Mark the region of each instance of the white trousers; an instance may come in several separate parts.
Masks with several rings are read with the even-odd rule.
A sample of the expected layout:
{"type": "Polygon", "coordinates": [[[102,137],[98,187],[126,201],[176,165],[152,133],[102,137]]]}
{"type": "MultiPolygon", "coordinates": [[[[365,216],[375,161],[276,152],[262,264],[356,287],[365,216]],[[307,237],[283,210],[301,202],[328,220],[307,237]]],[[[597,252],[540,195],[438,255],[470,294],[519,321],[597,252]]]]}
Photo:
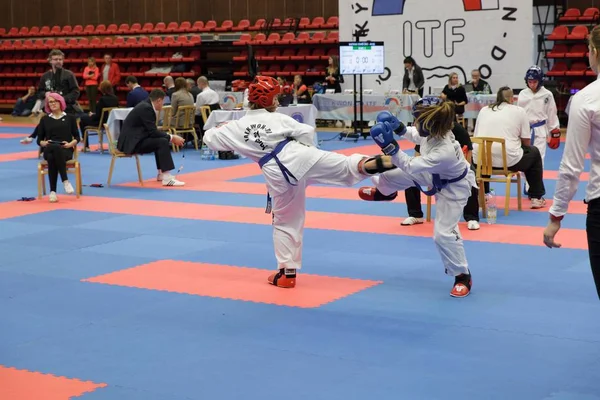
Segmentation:
{"type": "MultiPolygon", "coordinates": [[[[468,265],[463,242],[458,225],[465,206],[471,193],[471,186],[465,178],[464,180],[451,184],[435,195],[436,205],[433,239],[442,260],[446,274],[453,276],[469,273],[468,265]]],[[[414,186],[414,180],[424,187],[431,184],[431,174],[420,174],[413,176],[400,169],[395,169],[371,178],[378,190],[385,195],[389,195],[397,191],[402,191],[414,186]]]]}
{"type": "Polygon", "coordinates": [[[278,265],[278,269],[301,269],[302,263],[303,233],[306,209],[305,204],[306,196],[305,191],[307,186],[311,184],[325,184],[345,186],[352,186],[369,177],[359,172],[358,164],[366,156],[355,154],[350,156],[326,152],[312,167],[296,186],[290,186],[288,190],[282,193],[272,195],[273,231],[274,250],[278,265]]]}

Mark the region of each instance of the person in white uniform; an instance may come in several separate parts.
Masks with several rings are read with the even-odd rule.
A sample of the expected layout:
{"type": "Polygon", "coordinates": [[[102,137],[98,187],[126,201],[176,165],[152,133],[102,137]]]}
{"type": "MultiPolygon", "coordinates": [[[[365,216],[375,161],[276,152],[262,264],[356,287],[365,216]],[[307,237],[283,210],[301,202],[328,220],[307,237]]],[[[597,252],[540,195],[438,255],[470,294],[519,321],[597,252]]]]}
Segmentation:
{"type": "Polygon", "coordinates": [[[399,168],[371,178],[376,187],[363,187],[359,189],[359,197],[368,201],[390,201],[396,199],[397,193],[411,187],[417,187],[428,195],[434,195],[436,200],[436,211],[433,239],[442,259],[446,274],[456,277],[450,295],[454,297],[466,297],[471,291],[472,281],[458,224],[471,192],[472,187],[476,187],[475,175],[463,154],[462,148],[453,135],[451,129],[455,121],[454,103],[446,101],[436,106],[437,100],[425,98],[418,101],[413,108],[416,127],[407,127],[390,113],[381,113],[376,124],[371,128],[371,135],[386,155],[392,155],[392,162],[399,168]],[[402,151],[394,137],[394,133],[420,145],[420,157],[411,157],[402,151]]]}
{"type": "Polygon", "coordinates": [[[390,156],[378,155],[373,157],[357,154],[350,156],[324,151],[314,147],[315,130],[312,126],[298,122],[285,114],[274,112],[278,105],[277,98],[282,92],[281,86],[273,77],[257,76],[249,88],[248,98],[250,110],[241,119],[227,122],[205,132],[204,143],[211,149],[217,151],[235,151],[258,163],[261,168],[268,189],[266,213],[273,211],[273,238],[278,270],[268,277],[268,282],[278,287],[293,288],[296,284],[296,273],[302,266],[303,231],[305,220],[305,189],[310,184],[326,184],[352,186],[374,174],[396,168],[393,164],[390,156]]]}
{"type": "MultiPolygon", "coordinates": [[[[572,97],[566,136],[565,148],[561,162],[553,203],[549,211],[550,220],[543,234],[543,241],[548,248],[557,248],[562,246],[554,240],[561,226],[561,221],[567,213],[569,204],[577,191],[580,180],[580,176],[584,168],[586,152],[590,153],[591,163],[590,175],[584,200],[588,207],[587,212],[586,228],[589,256],[593,278],[596,286],[598,296],[600,299],[600,82],[598,78],[572,97]]],[[[596,26],[591,32],[589,38],[589,63],[592,70],[600,76],[600,27],[596,26]]]]}
{"type": "MultiPolygon", "coordinates": [[[[527,87],[521,91],[518,96],[517,105],[525,109],[528,117],[531,131],[530,145],[538,148],[543,162],[545,161],[546,148],[558,149],[560,145],[560,123],[557,114],[557,109],[553,94],[543,86],[543,80],[544,76],[540,67],[532,66],[526,71],[525,80],[527,87]]],[[[528,194],[529,186],[526,182],[524,192],[528,194]]]]}

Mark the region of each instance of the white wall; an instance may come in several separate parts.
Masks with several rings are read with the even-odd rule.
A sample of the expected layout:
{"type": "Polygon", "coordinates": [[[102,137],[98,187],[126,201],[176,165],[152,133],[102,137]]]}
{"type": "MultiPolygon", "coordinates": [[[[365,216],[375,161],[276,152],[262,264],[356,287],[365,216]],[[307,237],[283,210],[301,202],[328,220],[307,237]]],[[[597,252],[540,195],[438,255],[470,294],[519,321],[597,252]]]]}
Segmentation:
{"type": "MultiPolygon", "coordinates": [[[[368,32],[361,40],[384,41],[386,46],[386,66],[390,72],[389,76],[363,75],[364,88],[380,92],[390,89],[402,89],[403,59],[410,54],[424,70],[426,80],[425,93],[431,88],[442,87],[446,84],[448,74],[453,71],[459,73],[461,83],[470,78],[470,70],[479,67],[484,77],[491,73],[488,79],[493,89],[503,85],[522,87],[524,73],[533,61],[532,33],[533,9],[532,0],[481,0],[486,10],[466,11],[467,5],[479,2],[467,0],[339,0],[340,26],[340,41],[354,41],[353,34],[357,26],[365,26],[368,32]],[[388,11],[395,15],[376,15],[388,11]],[[517,9],[512,15],[506,8],[517,9]],[[357,9],[357,3],[368,10],[357,9]]],[[[344,88],[352,88],[352,76],[346,76],[344,88]]]]}

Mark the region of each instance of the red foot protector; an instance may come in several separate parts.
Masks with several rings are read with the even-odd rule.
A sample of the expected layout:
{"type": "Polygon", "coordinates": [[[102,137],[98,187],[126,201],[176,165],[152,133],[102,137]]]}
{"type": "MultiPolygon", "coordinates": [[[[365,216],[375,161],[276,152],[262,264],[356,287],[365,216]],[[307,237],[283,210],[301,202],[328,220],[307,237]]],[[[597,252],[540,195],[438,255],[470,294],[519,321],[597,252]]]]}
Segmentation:
{"type": "Polygon", "coordinates": [[[303,308],[315,308],[351,295],[382,283],[377,281],[322,276],[306,274],[299,271],[295,288],[290,290],[282,290],[267,283],[267,278],[274,271],[243,267],[169,260],[162,260],[136,267],[82,280],[88,282],[188,294],[303,308]]]}
{"type": "Polygon", "coordinates": [[[92,392],[99,388],[108,386],[103,383],[97,383],[85,381],[24,370],[6,367],[0,365],[0,399],[13,400],[68,400],[88,392],[92,392]]]}

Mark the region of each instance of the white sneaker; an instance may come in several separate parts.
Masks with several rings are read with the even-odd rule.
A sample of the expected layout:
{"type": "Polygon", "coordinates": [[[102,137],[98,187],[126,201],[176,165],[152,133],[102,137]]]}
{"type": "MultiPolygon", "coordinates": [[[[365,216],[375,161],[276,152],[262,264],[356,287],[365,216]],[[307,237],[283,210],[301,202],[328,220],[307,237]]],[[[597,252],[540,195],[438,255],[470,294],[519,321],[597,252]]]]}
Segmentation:
{"type": "Polygon", "coordinates": [[[480,229],[480,225],[478,221],[474,220],[470,220],[472,221],[468,221],[467,226],[468,230],[478,230],[480,229]]]}
{"type": "Polygon", "coordinates": [[[183,186],[186,184],[183,182],[179,181],[172,176],[167,176],[165,180],[164,178],[162,181],[162,185],[165,186],[183,186]]]}
{"type": "Polygon", "coordinates": [[[408,217],[400,224],[403,226],[409,226],[417,224],[423,224],[424,222],[423,218],[408,217]]]}
{"type": "Polygon", "coordinates": [[[73,194],[74,192],[74,190],[70,182],[68,181],[64,181],[63,183],[65,191],[68,194],[73,194]]]}
{"type": "Polygon", "coordinates": [[[164,173],[159,173],[157,176],[157,181],[160,181],[158,182],[162,181],[166,178],[169,178],[164,176],[166,175],[162,174],[164,173]]]}
{"type": "Polygon", "coordinates": [[[49,195],[49,200],[51,203],[55,203],[59,201],[58,200],[56,192],[52,191],[49,195]]]}
{"type": "Polygon", "coordinates": [[[545,199],[541,198],[540,199],[536,199],[532,198],[530,208],[533,209],[539,209],[544,207],[546,203],[545,199]]]}

